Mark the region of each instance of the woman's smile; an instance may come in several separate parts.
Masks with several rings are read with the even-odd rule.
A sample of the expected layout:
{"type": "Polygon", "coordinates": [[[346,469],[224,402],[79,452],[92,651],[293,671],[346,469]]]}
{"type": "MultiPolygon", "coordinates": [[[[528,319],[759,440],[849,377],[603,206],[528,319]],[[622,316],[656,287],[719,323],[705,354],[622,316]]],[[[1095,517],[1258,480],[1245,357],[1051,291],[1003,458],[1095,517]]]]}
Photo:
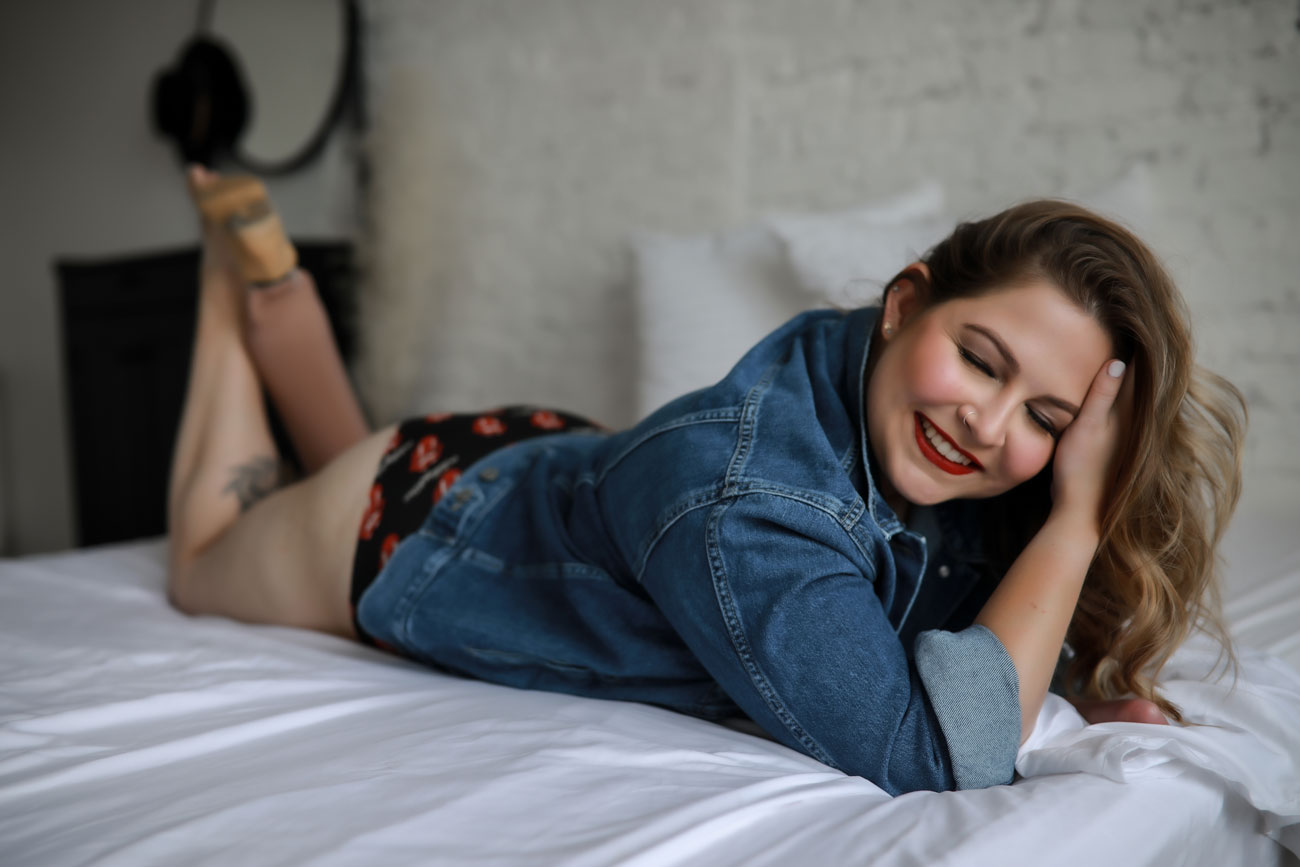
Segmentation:
{"type": "Polygon", "coordinates": [[[954,475],[963,475],[984,469],[978,460],[968,452],[960,448],[948,434],[934,424],[918,411],[915,416],[916,441],[923,455],[942,470],[954,475]]]}

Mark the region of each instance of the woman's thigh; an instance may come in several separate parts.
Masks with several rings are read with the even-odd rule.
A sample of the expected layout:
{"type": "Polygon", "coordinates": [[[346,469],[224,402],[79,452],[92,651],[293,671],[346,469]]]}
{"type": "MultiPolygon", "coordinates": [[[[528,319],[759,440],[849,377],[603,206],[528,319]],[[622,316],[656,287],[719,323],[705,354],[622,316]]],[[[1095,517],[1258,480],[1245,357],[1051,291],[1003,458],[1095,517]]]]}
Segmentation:
{"type": "Polygon", "coordinates": [[[395,430],[391,425],[368,436],[309,477],[272,493],[244,512],[218,540],[199,554],[180,574],[173,574],[172,596],[179,608],[191,614],[215,614],[249,622],[281,624],[355,637],[348,599],[358,530],[378,464],[395,430]]]}

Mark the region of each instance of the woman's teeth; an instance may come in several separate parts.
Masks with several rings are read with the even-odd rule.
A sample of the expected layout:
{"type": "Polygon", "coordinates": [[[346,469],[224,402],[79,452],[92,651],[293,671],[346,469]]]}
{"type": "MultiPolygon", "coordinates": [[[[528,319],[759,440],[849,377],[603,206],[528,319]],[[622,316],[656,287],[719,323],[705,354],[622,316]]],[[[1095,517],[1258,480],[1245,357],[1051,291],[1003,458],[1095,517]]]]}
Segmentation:
{"type": "Polygon", "coordinates": [[[952,462],[965,466],[970,464],[970,459],[956,449],[923,417],[921,421],[923,433],[939,453],[952,462]]]}

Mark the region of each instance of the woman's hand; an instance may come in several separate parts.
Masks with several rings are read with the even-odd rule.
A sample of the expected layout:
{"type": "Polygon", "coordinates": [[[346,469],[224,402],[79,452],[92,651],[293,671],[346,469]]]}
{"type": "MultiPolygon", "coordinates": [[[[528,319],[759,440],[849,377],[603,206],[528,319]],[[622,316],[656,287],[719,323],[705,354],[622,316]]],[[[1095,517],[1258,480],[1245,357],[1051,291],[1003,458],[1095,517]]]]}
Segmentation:
{"type": "Polygon", "coordinates": [[[1043,525],[1016,558],[974,621],[990,630],[1004,646],[1018,673],[1021,708],[1022,742],[1033,729],[1052,676],[1061,647],[1100,538],[1101,511],[1112,470],[1112,465],[1130,400],[1123,387],[1124,364],[1110,360],[1094,378],[1078,415],[1065,431],[1057,446],[1053,466],[1052,511],[1043,525]]]}
{"type": "Polygon", "coordinates": [[[1122,431],[1129,415],[1131,391],[1123,362],[1112,360],[1105,364],[1094,378],[1079,414],[1063,433],[1054,456],[1052,494],[1054,515],[1067,515],[1085,523],[1089,530],[1099,534],[1105,495],[1112,475],[1115,455],[1122,431]]]}

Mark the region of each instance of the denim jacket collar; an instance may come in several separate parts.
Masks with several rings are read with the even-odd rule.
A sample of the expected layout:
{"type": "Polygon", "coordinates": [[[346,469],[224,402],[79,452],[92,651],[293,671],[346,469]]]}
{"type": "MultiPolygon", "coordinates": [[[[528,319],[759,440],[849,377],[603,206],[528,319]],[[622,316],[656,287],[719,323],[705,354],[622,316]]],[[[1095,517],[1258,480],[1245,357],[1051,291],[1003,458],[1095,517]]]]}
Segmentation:
{"type": "MultiPolygon", "coordinates": [[[[855,393],[850,397],[859,429],[859,456],[868,487],[867,505],[869,513],[886,538],[890,538],[906,528],[897,514],[885,500],[872,474],[868,436],[866,397],[869,372],[868,367],[871,345],[881,311],[879,307],[866,307],[856,312],[862,315],[863,322],[851,330],[853,340],[860,340],[862,345],[853,347],[860,357],[855,393]]],[[[952,556],[966,562],[983,562],[986,558],[979,531],[978,500],[953,500],[940,503],[935,507],[945,549],[952,556]]]]}
{"type": "Polygon", "coordinates": [[[904,528],[903,523],[881,494],[872,474],[870,445],[867,436],[867,408],[865,403],[871,343],[880,314],[880,307],[866,307],[858,311],[864,320],[860,326],[851,330],[852,340],[861,340],[861,348],[854,347],[860,358],[854,393],[851,398],[859,434],[859,458],[868,486],[867,508],[871,517],[887,538],[891,538],[904,528]]]}

